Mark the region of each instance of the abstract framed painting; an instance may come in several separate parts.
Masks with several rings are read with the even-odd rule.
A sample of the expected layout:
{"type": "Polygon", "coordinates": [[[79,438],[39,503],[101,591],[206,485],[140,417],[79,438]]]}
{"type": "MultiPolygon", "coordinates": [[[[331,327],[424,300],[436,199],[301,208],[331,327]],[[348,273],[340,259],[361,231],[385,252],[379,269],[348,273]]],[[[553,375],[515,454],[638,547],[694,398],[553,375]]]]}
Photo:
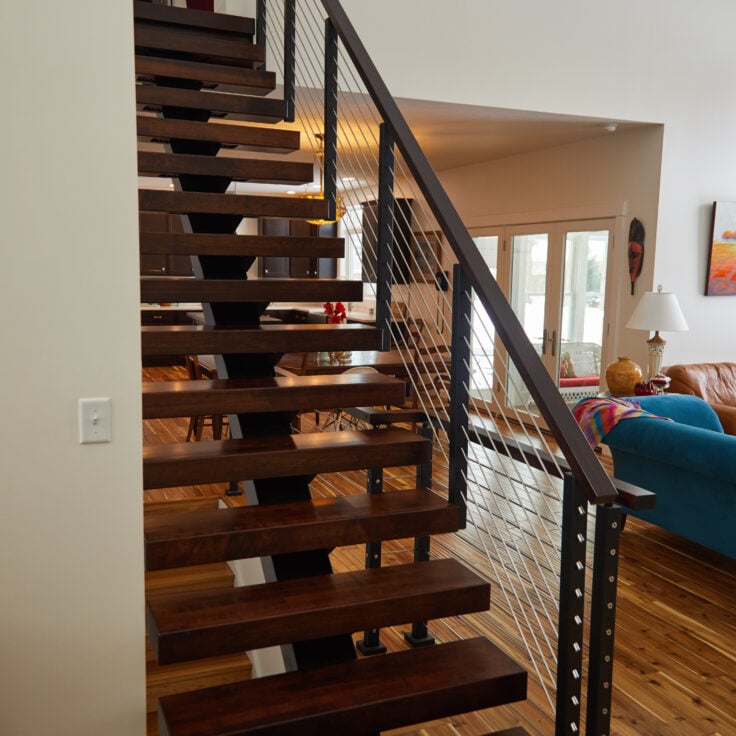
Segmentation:
{"type": "Polygon", "coordinates": [[[705,296],[736,295],[736,202],[714,202],[713,209],[712,230],[705,292],[705,296]]]}

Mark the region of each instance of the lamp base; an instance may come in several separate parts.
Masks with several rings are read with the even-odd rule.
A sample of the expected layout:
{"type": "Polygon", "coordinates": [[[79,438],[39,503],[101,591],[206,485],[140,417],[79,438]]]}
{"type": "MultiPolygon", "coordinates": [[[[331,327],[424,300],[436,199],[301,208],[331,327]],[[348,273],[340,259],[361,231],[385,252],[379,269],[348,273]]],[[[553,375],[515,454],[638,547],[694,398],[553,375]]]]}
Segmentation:
{"type": "Polygon", "coordinates": [[[666,341],[659,336],[659,332],[655,330],[655,335],[647,341],[649,354],[648,359],[648,380],[659,374],[662,366],[664,349],[666,341]]]}

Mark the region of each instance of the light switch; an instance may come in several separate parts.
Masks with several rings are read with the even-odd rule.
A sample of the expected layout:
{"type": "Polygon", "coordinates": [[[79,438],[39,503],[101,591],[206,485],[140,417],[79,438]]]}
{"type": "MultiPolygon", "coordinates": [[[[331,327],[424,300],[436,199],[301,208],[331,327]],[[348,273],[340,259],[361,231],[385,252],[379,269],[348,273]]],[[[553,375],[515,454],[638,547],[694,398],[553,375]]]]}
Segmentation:
{"type": "Polygon", "coordinates": [[[102,443],[111,441],[111,431],[110,410],[111,402],[110,398],[81,398],[78,403],[79,415],[79,442],[83,444],[92,443],[102,443]]]}

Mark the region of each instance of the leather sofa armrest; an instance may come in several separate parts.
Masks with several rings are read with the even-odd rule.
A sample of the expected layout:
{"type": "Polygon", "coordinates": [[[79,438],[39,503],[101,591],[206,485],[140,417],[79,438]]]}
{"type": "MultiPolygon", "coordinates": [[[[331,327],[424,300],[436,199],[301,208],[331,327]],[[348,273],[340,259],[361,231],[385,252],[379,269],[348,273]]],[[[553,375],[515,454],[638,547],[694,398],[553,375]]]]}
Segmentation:
{"type": "Polygon", "coordinates": [[[718,403],[710,403],[710,405],[717,414],[725,432],[730,435],[736,435],[736,406],[732,406],[718,403]]]}

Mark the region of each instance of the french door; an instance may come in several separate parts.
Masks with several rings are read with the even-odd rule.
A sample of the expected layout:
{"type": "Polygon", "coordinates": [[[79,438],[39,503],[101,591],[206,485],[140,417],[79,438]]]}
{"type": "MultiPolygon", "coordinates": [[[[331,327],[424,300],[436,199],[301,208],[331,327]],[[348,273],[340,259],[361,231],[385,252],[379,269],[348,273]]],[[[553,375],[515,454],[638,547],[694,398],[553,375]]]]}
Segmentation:
{"type": "MultiPolygon", "coordinates": [[[[584,397],[594,395],[600,390],[601,358],[605,326],[606,278],[612,243],[614,219],[512,226],[476,237],[476,241],[510,302],[526,333],[567,402],[571,404],[584,397]]],[[[474,346],[475,370],[482,372],[487,379],[493,374],[493,403],[497,409],[520,415],[537,413],[529,393],[502,345],[495,341],[492,361],[487,352],[474,346]]],[[[484,326],[488,319],[479,309],[480,321],[484,326]]]]}

